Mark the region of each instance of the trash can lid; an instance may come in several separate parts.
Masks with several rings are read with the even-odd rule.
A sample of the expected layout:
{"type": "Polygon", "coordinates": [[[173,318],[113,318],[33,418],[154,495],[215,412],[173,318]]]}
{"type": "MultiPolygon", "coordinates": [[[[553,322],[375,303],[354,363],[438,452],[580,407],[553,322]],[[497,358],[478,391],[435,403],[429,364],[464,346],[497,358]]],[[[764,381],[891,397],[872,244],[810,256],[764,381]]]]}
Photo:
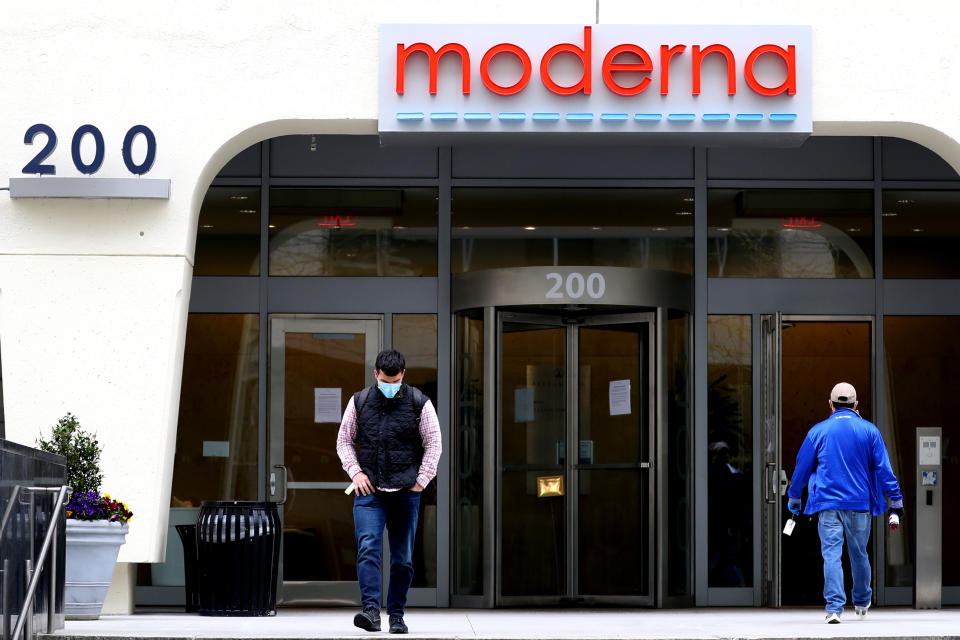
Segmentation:
{"type": "Polygon", "coordinates": [[[202,501],[202,508],[213,507],[235,507],[258,508],[268,508],[277,504],[269,501],[245,501],[223,500],[217,500],[215,501],[202,501]]]}

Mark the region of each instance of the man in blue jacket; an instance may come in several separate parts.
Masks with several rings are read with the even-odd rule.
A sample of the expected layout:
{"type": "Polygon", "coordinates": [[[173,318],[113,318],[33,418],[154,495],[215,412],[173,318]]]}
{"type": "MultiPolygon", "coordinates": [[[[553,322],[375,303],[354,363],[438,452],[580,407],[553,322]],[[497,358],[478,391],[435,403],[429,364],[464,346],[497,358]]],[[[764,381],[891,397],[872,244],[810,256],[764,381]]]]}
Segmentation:
{"type": "Polygon", "coordinates": [[[810,429],[797,455],[796,466],[788,493],[788,508],[795,515],[799,515],[803,488],[809,484],[805,515],[819,514],[819,532],[824,563],[824,597],[826,601],[826,623],[839,623],[845,600],[841,559],[844,536],[847,543],[854,583],[852,594],[857,618],[865,618],[872,599],[871,569],[866,547],[870,534],[872,516],[881,515],[885,509],[885,498],[890,500],[890,510],[903,518],[903,502],[898,482],[891,468],[885,445],[877,427],[856,413],[857,402],[856,391],[852,385],[842,382],[834,386],[830,395],[831,416],[810,429]]]}

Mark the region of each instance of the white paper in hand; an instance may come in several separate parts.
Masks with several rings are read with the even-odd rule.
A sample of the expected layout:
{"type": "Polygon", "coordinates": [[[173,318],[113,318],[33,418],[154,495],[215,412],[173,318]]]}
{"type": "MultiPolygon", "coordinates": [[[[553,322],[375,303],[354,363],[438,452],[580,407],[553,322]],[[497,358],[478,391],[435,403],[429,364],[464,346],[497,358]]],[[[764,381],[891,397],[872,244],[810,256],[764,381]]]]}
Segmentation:
{"type": "Polygon", "coordinates": [[[783,531],[783,534],[787,536],[791,536],[796,524],[795,519],[791,518],[786,521],[783,531]]]}

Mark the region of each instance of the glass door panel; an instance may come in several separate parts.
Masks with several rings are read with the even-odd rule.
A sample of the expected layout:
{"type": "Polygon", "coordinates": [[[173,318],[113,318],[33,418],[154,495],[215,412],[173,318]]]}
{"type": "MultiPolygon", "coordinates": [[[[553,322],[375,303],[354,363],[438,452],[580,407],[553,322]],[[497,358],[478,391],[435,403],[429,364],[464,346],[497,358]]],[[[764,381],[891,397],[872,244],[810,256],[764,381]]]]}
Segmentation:
{"type": "Polygon", "coordinates": [[[501,314],[500,405],[500,574],[500,596],[561,596],[567,593],[566,483],[567,369],[567,332],[557,318],[501,314]]]}
{"type": "MultiPolygon", "coordinates": [[[[801,515],[791,536],[782,536],[783,525],[790,516],[787,506],[786,490],[795,467],[797,453],[809,429],[830,415],[828,402],[830,389],[839,381],[850,382],[857,390],[860,414],[867,420],[874,421],[872,402],[873,376],[872,323],[866,319],[784,317],[777,315],[761,316],[761,406],[763,423],[761,437],[764,459],[763,490],[764,595],[767,606],[822,606],[823,575],[821,571],[811,572],[810,566],[823,567],[816,517],[801,515]]],[[[852,586],[848,557],[842,557],[846,586],[852,586]]],[[[872,542],[867,547],[873,564],[873,546],[872,542]]],[[[804,489],[803,505],[809,498],[804,489]]]]}
{"type": "Polygon", "coordinates": [[[283,538],[280,573],[280,599],[282,603],[326,603],[359,604],[359,595],[356,579],[356,549],[352,514],[353,496],[343,495],[348,482],[336,451],[336,438],[343,410],[354,392],[372,383],[374,362],[381,344],[381,321],[377,318],[291,318],[271,317],[270,410],[270,467],[268,491],[272,499],[282,504],[283,538]]]}
{"type": "Polygon", "coordinates": [[[653,323],[645,315],[616,319],[595,318],[577,329],[579,388],[578,399],[577,450],[577,489],[575,533],[578,563],[577,595],[583,596],[652,597],[652,493],[650,464],[652,448],[651,428],[653,413],[650,350],[653,323]]]}

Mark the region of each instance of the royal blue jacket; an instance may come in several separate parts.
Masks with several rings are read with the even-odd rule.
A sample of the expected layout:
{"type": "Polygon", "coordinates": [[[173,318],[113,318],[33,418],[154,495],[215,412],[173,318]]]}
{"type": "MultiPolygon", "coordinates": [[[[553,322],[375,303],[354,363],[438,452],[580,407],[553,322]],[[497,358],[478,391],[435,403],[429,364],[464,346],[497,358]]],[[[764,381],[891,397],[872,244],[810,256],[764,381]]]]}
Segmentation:
{"type": "Polygon", "coordinates": [[[809,515],[828,509],[868,511],[875,515],[881,515],[886,509],[885,497],[890,499],[891,507],[902,507],[902,497],[897,479],[892,471],[884,441],[876,426],[849,409],[837,409],[831,416],[809,430],[797,455],[796,466],[788,493],[791,499],[800,499],[804,488],[809,482],[807,503],[804,512],[809,515]]]}

